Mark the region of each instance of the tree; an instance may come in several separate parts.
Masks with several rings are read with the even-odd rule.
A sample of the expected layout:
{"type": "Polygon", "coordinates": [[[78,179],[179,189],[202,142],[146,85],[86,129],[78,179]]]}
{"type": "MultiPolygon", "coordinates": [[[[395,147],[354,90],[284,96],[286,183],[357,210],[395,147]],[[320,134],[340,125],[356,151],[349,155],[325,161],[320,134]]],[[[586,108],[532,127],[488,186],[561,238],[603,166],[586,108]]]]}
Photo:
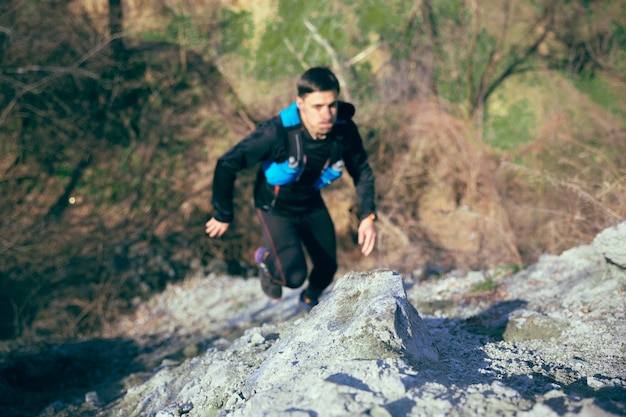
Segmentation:
{"type": "Polygon", "coordinates": [[[325,65],[331,68],[337,76],[342,87],[342,95],[350,101],[356,89],[367,90],[372,75],[367,69],[365,77],[359,78],[357,68],[375,51],[381,47],[380,37],[374,31],[382,25],[360,26],[373,15],[370,7],[383,6],[386,2],[376,0],[372,6],[370,1],[365,1],[358,4],[349,1],[343,2],[324,0],[317,2],[302,0],[280,0],[278,7],[278,13],[275,19],[271,21],[261,37],[254,61],[254,72],[260,79],[271,79],[295,76],[311,66],[325,65]]]}
{"type": "Polygon", "coordinates": [[[119,62],[124,62],[126,58],[126,51],[122,36],[124,19],[123,16],[123,9],[121,0],[109,0],[109,34],[111,38],[111,47],[113,51],[115,59],[119,62]]]}
{"type": "Polygon", "coordinates": [[[533,8],[508,0],[486,3],[475,0],[460,0],[449,2],[430,0],[424,0],[425,10],[430,10],[436,47],[435,58],[437,91],[445,98],[453,102],[463,103],[468,115],[472,116],[482,109],[491,94],[509,77],[515,74],[537,69],[537,57],[539,48],[547,38],[553,26],[556,9],[553,1],[547,1],[533,8]]]}
{"type": "Polygon", "coordinates": [[[547,62],[553,68],[564,69],[576,75],[585,74],[591,75],[598,70],[603,71],[626,83],[626,9],[621,1],[606,0],[602,2],[580,1],[568,1],[568,8],[562,8],[557,16],[557,21],[554,27],[554,39],[565,47],[562,53],[552,54],[547,62]]]}

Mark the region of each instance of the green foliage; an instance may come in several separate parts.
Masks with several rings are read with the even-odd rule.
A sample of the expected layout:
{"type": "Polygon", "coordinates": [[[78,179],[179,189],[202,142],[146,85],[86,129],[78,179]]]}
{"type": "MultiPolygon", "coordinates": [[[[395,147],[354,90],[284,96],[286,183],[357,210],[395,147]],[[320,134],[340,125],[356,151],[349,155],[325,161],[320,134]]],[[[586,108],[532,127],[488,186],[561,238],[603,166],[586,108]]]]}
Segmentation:
{"type": "Polygon", "coordinates": [[[373,0],[365,0],[360,8],[359,19],[359,26],[362,32],[366,33],[369,31],[375,32],[385,36],[390,29],[394,27],[393,22],[393,16],[388,12],[389,6],[388,2],[373,0]]]}
{"type": "Polygon", "coordinates": [[[192,48],[198,47],[208,43],[206,38],[202,36],[198,27],[194,22],[191,15],[179,12],[172,8],[167,9],[172,16],[165,29],[165,32],[162,38],[157,34],[147,34],[148,37],[152,36],[157,40],[162,40],[179,46],[179,55],[180,67],[175,70],[185,75],[187,71],[187,61],[188,51],[192,48]]]}
{"type": "Polygon", "coordinates": [[[348,66],[349,60],[379,40],[391,46],[391,54],[407,53],[405,46],[407,33],[406,28],[415,4],[408,0],[397,0],[392,2],[381,0],[345,1],[338,2],[327,0],[317,2],[281,0],[278,6],[278,13],[261,36],[252,69],[255,77],[269,81],[298,75],[306,68],[316,65],[332,66],[336,64],[344,67],[335,70],[345,71],[345,80],[356,97],[371,98],[374,91],[373,63],[364,61],[348,66]]]}
{"type": "Polygon", "coordinates": [[[217,117],[213,117],[209,116],[202,121],[199,126],[200,130],[205,133],[217,137],[226,137],[229,132],[229,126],[225,123],[223,119],[217,117]]]}
{"type": "Polygon", "coordinates": [[[626,30],[623,26],[619,26],[614,33],[615,38],[619,38],[614,42],[618,45],[614,49],[612,54],[613,58],[613,64],[615,68],[622,76],[622,80],[626,79],[626,30]]]}
{"type": "Polygon", "coordinates": [[[55,175],[60,179],[66,179],[72,176],[73,168],[70,166],[66,164],[55,165],[55,175]]]}
{"type": "MultiPolygon", "coordinates": [[[[623,95],[615,92],[623,90],[622,85],[615,89],[615,81],[608,82],[606,77],[598,73],[597,69],[592,66],[584,67],[576,77],[572,77],[573,84],[581,91],[588,95],[594,102],[618,116],[624,117],[626,110],[623,106],[623,95]]],[[[618,21],[613,19],[610,23],[610,28],[601,49],[604,53],[604,66],[618,75],[618,79],[626,79],[626,29],[623,24],[618,21]]]]}
{"type": "Polygon", "coordinates": [[[622,102],[621,97],[617,97],[615,93],[615,89],[610,86],[606,80],[601,77],[591,74],[587,72],[582,76],[572,80],[577,89],[585,93],[596,103],[608,110],[615,112],[619,111],[618,105],[622,102]]]}
{"type": "MultiPolygon", "coordinates": [[[[464,34],[464,38],[456,40],[452,43],[447,43],[442,39],[437,41],[436,47],[437,65],[435,69],[435,80],[439,94],[447,100],[453,103],[460,103],[466,101],[468,89],[467,78],[468,62],[466,57],[467,51],[467,42],[469,38],[469,28],[468,16],[462,12],[463,8],[461,1],[436,0],[432,2],[433,14],[433,23],[438,33],[452,41],[460,28],[464,34]]],[[[484,56],[475,56],[473,61],[484,61],[484,56]]]]}
{"type": "Polygon", "coordinates": [[[238,12],[227,8],[220,9],[220,30],[221,36],[219,52],[224,54],[233,53],[237,53],[243,56],[248,57],[250,53],[248,43],[252,39],[254,32],[254,27],[252,19],[252,13],[244,10],[238,12]]]}
{"type": "Polygon", "coordinates": [[[414,6],[414,2],[404,0],[391,2],[383,0],[364,0],[360,5],[358,11],[358,26],[362,34],[366,36],[373,34],[378,34],[382,38],[392,41],[400,37],[408,19],[410,12],[414,6]]]}
{"type": "Polygon", "coordinates": [[[347,37],[344,26],[339,23],[343,20],[330,12],[322,12],[331,9],[329,1],[310,2],[305,0],[280,0],[278,8],[278,14],[261,38],[254,65],[254,72],[260,79],[268,80],[297,75],[309,66],[318,65],[329,65],[330,59],[324,47],[314,40],[312,34],[305,24],[305,20],[309,22],[318,30],[320,35],[331,43],[333,47],[346,47],[347,37]]]}
{"type": "MultiPolygon", "coordinates": [[[[469,59],[471,59],[473,69],[471,82],[475,91],[478,87],[482,76],[487,71],[487,67],[490,62],[492,56],[497,47],[495,38],[488,33],[486,28],[481,28],[476,41],[476,48],[473,54],[469,59]]],[[[510,60],[515,58],[510,57],[500,64],[501,67],[507,65],[510,60]]]]}
{"type": "Polygon", "coordinates": [[[434,0],[432,3],[433,10],[435,15],[438,19],[451,21],[457,24],[461,23],[459,19],[462,15],[462,9],[463,5],[461,0],[434,0]]]}
{"type": "Polygon", "coordinates": [[[168,8],[169,12],[171,13],[172,17],[167,26],[165,40],[174,43],[184,44],[188,46],[198,46],[203,40],[198,29],[193,23],[191,15],[178,12],[172,8],[168,8]]]}
{"type": "MultiPolygon", "coordinates": [[[[435,68],[435,76],[439,94],[444,97],[449,101],[453,103],[459,103],[462,99],[466,90],[465,84],[461,77],[462,74],[457,70],[449,71],[448,66],[440,65],[435,68]]],[[[446,62],[450,60],[446,55],[443,55],[446,62]]]]}
{"type": "Polygon", "coordinates": [[[495,148],[502,150],[513,150],[524,144],[528,143],[534,140],[534,135],[533,127],[535,124],[535,115],[531,108],[530,103],[525,97],[512,103],[499,114],[491,115],[486,118],[485,129],[485,141],[495,148]]]}
{"type": "Polygon", "coordinates": [[[363,100],[372,101],[381,99],[379,92],[376,88],[375,81],[372,76],[373,71],[372,66],[368,61],[355,65],[352,72],[354,80],[355,88],[353,88],[352,93],[355,98],[359,100],[363,100]]]}
{"type": "Polygon", "coordinates": [[[498,286],[497,282],[490,278],[487,278],[486,280],[480,283],[476,284],[471,288],[469,292],[472,293],[491,291],[497,288],[498,286]]]}
{"type": "Polygon", "coordinates": [[[165,41],[166,39],[166,35],[165,35],[159,31],[152,30],[149,30],[142,32],[137,35],[138,38],[144,41],[151,42],[165,41]]]}
{"type": "MultiPolygon", "coordinates": [[[[407,59],[410,55],[414,31],[410,27],[410,22],[414,15],[416,6],[415,2],[403,0],[399,0],[392,2],[381,0],[366,0],[361,5],[356,13],[358,25],[357,26],[361,33],[354,38],[368,40],[366,39],[378,38],[390,47],[390,52],[393,57],[401,59],[407,59]]],[[[368,46],[365,42],[362,46],[368,46]]]]}

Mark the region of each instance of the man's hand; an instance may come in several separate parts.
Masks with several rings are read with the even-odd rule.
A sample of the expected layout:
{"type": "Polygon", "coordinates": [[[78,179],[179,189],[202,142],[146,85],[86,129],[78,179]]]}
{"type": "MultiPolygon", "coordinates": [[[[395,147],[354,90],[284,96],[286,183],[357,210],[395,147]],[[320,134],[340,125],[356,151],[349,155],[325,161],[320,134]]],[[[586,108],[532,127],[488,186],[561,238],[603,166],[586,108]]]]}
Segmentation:
{"type": "Polygon", "coordinates": [[[358,244],[362,246],[361,252],[365,256],[369,256],[373,251],[375,246],[377,234],[373,218],[367,217],[362,219],[359,225],[358,230],[358,244]]]}
{"type": "Polygon", "coordinates": [[[205,225],[205,231],[211,238],[220,237],[226,232],[229,226],[229,223],[221,222],[215,219],[216,218],[211,218],[205,225]]]}

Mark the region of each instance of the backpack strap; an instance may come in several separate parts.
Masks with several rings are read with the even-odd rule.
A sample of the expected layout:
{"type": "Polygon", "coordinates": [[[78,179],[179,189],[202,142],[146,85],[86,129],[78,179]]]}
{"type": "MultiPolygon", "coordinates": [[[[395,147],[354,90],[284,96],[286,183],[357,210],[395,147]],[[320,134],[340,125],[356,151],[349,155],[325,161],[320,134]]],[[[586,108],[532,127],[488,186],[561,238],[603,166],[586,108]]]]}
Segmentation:
{"type": "Polygon", "coordinates": [[[337,134],[332,140],[331,145],[331,150],[330,155],[325,165],[320,174],[320,176],[317,180],[314,185],[318,190],[327,186],[338,179],[342,176],[344,163],[342,158],[343,146],[343,137],[337,134]]]}
{"type": "MultiPolygon", "coordinates": [[[[343,136],[341,132],[342,128],[338,130],[332,139],[330,156],[321,172],[320,176],[315,184],[315,188],[318,189],[324,188],[341,177],[343,172],[344,165],[343,158],[344,145],[343,136]]],[[[335,124],[337,126],[347,125],[355,112],[355,108],[352,104],[344,102],[339,102],[337,120],[335,124]]]]}
{"type": "Polygon", "coordinates": [[[343,159],[343,135],[336,134],[332,139],[332,145],[330,156],[330,161],[329,159],[330,164],[343,159]]]}
{"type": "MultiPolygon", "coordinates": [[[[338,105],[338,113],[337,120],[334,126],[340,127],[343,125],[347,125],[354,115],[356,110],[354,106],[351,103],[340,101],[338,105]]],[[[343,139],[343,135],[339,132],[337,132],[333,140],[333,148],[331,152],[331,164],[337,161],[342,159],[344,143],[343,139]]]]}
{"type": "Polygon", "coordinates": [[[297,181],[302,173],[306,159],[303,150],[301,123],[298,111],[297,105],[294,101],[291,105],[279,112],[279,116],[283,126],[287,132],[287,141],[286,145],[287,153],[287,157],[283,162],[271,161],[267,161],[262,164],[266,179],[269,184],[274,186],[274,194],[277,195],[281,186],[297,181]]]}
{"type": "Polygon", "coordinates": [[[279,114],[282,123],[285,128],[289,128],[299,126],[301,123],[296,102],[292,102],[288,107],[280,111],[279,114]]]}
{"type": "Polygon", "coordinates": [[[298,167],[305,158],[303,154],[303,147],[301,133],[301,122],[296,102],[292,102],[288,107],[278,112],[283,126],[287,131],[288,136],[287,159],[292,167],[296,162],[298,167]]]}

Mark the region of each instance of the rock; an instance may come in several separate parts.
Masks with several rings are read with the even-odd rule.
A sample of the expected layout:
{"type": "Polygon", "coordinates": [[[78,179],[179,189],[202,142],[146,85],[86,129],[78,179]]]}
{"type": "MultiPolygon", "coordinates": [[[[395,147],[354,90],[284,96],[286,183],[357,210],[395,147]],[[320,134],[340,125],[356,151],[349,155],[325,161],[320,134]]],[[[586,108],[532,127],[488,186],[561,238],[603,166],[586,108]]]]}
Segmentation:
{"type": "Polygon", "coordinates": [[[100,404],[100,400],[98,395],[96,391],[91,391],[85,394],[85,402],[88,403],[95,405],[99,405],[100,404]]]}
{"type": "Polygon", "coordinates": [[[623,222],[615,226],[605,229],[604,231],[597,235],[593,242],[594,248],[608,260],[622,268],[626,268],[626,222],[623,222]]]}
{"type": "Polygon", "coordinates": [[[558,338],[567,324],[566,322],[561,322],[544,314],[537,312],[521,309],[521,310],[510,313],[508,317],[508,322],[502,338],[506,341],[522,341],[536,339],[543,339],[558,338]]]}
{"type": "Polygon", "coordinates": [[[271,355],[251,377],[246,385],[249,391],[257,393],[232,415],[244,415],[247,409],[267,410],[265,415],[281,415],[295,403],[304,410],[315,410],[322,398],[325,405],[334,404],[333,410],[326,409],[325,415],[344,415],[346,409],[365,411],[376,405],[374,392],[390,400],[400,399],[406,394],[402,382],[403,366],[395,360],[402,359],[419,369],[438,361],[438,354],[423,322],[416,310],[407,300],[401,277],[390,270],[379,270],[369,273],[350,273],[338,280],[331,294],[312,310],[311,314],[295,324],[290,334],[271,347],[271,355]],[[290,395],[284,396],[284,387],[289,387],[290,395]]]}
{"type": "Polygon", "coordinates": [[[307,318],[303,323],[297,325],[292,337],[297,344],[307,344],[317,353],[324,355],[331,354],[347,360],[362,359],[378,359],[390,357],[404,357],[412,364],[418,366],[420,362],[437,361],[438,355],[426,328],[416,309],[407,300],[401,276],[389,270],[376,270],[369,273],[349,273],[337,281],[332,292],[307,318]]]}
{"type": "MultiPolygon", "coordinates": [[[[127,376],[124,381],[125,393],[105,399],[103,386],[97,417],[146,416],[180,417],[185,415],[230,417],[261,416],[389,416],[425,417],[478,415],[519,416],[626,416],[626,284],[626,269],[618,266],[620,250],[611,246],[621,241],[612,229],[592,244],[572,248],[559,255],[544,255],[537,264],[512,274],[496,271],[466,272],[456,271],[426,280],[406,281],[389,269],[347,273],[335,282],[334,287],[308,315],[302,315],[297,306],[299,290],[285,289],[281,303],[269,302],[259,289],[259,281],[203,273],[169,287],[116,328],[122,341],[139,330],[152,337],[148,351],[140,356],[150,371],[127,376]],[[179,353],[193,342],[201,356],[183,359],[179,353]]],[[[70,415],[93,415],[95,405],[87,402],[76,406],[64,402],[48,407],[40,417],[66,417],[70,415]]],[[[0,379],[0,386],[12,387],[0,379]]]]}
{"type": "Polygon", "coordinates": [[[194,404],[194,411],[204,416],[288,415],[290,410],[324,410],[324,416],[345,416],[347,410],[358,414],[372,411],[376,415],[385,415],[379,403],[400,400],[407,394],[403,379],[417,370],[436,366],[438,355],[425,325],[415,308],[407,300],[401,276],[389,270],[377,270],[367,273],[350,273],[339,279],[331,293],[305,317],[286,323],[282,326],[268,325],[248,331],[224,351],[209,350],[205,356],[185,361],[178,369],[163,368],[142,385],[133,388],[116,404],[104,413],[110,416],[133,415],[173,415],[172,404],[194,404]]]}

